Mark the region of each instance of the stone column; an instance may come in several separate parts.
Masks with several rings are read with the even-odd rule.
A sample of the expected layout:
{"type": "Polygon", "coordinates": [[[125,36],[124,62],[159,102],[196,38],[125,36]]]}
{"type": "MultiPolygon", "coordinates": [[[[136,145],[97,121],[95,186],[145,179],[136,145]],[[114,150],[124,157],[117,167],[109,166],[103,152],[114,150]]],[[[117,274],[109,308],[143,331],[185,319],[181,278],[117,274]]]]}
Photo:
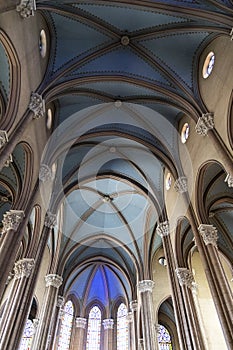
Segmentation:
{"type": "Polygon", "coordinates": [[[144,350],[145,348],[144,347],[144,343],[143,339],[139,339],[138,342],[138,350],[144,350]]]}
{"type": "Polygon", "coordinates": [[[139,282],[138,286],[138,290],[140,299],[140,303],[142,318],[142,324],[144,344],[144,350],[155,350],[156,348],[156,342],[157,338],[156,337],[155,326],[154,313],[153,300],[152,291],[154,287],[154,282],[150,280],[144,280],[139,282]]]}
{"type": "Polygon", "coordinates": [[[134,337],[133,319],[133,312],[131,311],[127,313],[129,314],[127,316],[128,330],[128,350],[135,350],[134,337]]]}
{"type": "Polygon", "coordinates": [[[134,300],[130,302],[130,307],[132,314],[132,320],[131,325],[132,329],[132,333],[131,338],[133,339],[130,339],[131,347],[130,349],[135,350],[137,350],[138,338],[137,322],[137,318],[138,304],[137,300],[134,300]]]}
{"type": "Polygon", "coordinates": [[[46,289],[42,306],[42,309],[40,315],[40,319],[38,327],[33,345],[32,350],[36,350],[41,349],[47,350],[48,346],[48,341],[51,328],[51,321],[53,318],[57,300],[58,289],[61,285],[63,280],[62,277],[55,274],[50,274],[45,277],[46,289]]]}
{"type": "Polygon", "coordinates": [[[73,343],[72,350],[83,350],[85,347],[85,339],[87,323],[87,319],[86,318],[78,317],[75,320],[75,330],[74,339],[73,343]]]}
{"type": "Polygon", "coordinates": [[[105,319],[103,320],[104,336],[104,350],[113,350],[113,336],[114,324],[114,320],[112,319],[105,319]]]}
{"type": "Polygon", "coordinates": [[[211,267],[212,271],[213,285],[210,286],[211,291],[219,317],[222,327],[224,335],[228,345],[229,349],[233,349],[233,294],[227,280],[221,261],[219,257],[217,246],[217,242],[218,236],[217,229],[212,225],[201,224],[198,228],[200,234],[206,247],[208,263],[211,267]]]}
{"type": "Polygon", "coordinates": [[[194,278],[192,272],[186,268],[177,268],[176,271],[179,282],[181,289],[186,310],[186,312],[189,324],[190,331],[191,335],[195,350],[196,349],[204,350],[205,346],[200,326],[199,321],[195,307],[192,292],[192,290],[195,286],[194,278]]]}
{"type": "Polygon", "coordinates": [[[15,324],[15,310],[20,307],[20,302],[29,276],[30,276],[35,264],[34,259],[25,258],[20,260],[15,263],[14,270],[14,278],[9,297],[3,313],[0,328],[0,349],[5,350],[9,349],[9,342],[12,329],[15,324]]]}
{"type": "Polygon", "coordinates": [[[59,335],[61,320],[61,308],[63,307],[64,303],[64,297],[62,296],[58,296],[57,301],[54,317],[53,326],[52,325],[51,336],[50,346],[49,348],[50,350],[54,349],[55,350],[57,347],[59,335]]]}
{"type": "Polygon", "coordinates": [[[0,274],[0,301],[3,294],[6,281],[14,263],[15,256],[11,253],[15,246],[16,242],[16,231],[18,231],[19,227],[23,220],[24,216],[24,212],[21,210],[11,210],[6,212],[3,216],[2,225],[3,223],[3,233],[1,238],[0,255],[0,267],[1,265],[0,274]]]}
{"type": "MultiPolygon", "coordinates": [[[[170,281],[174,310],[176,321],[177,330],[179,341],[180,348],[183,350],[190,350],[194,349],[192,342],[191,336],[187,319],[186,314],[185,307],[180,288],[177,278],[175,270],[175,261],[170,236],[170,232],[169,223],[170,222],[166,221],[159,224],[156,231],[158,235],[162,237],[163,246],[166,259],[167,263],[168,272],[168,276],[170,281]]],[[[179,182],[180,186],[186,188],[186,184],[183,177],[179,182]]]]}

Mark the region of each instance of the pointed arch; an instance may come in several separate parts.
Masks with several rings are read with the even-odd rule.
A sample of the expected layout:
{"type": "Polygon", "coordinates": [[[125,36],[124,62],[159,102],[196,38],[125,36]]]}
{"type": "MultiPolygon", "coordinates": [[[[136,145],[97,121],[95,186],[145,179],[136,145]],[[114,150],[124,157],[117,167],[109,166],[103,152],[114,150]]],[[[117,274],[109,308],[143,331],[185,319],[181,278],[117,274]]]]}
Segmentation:
{"type": "Polygon", "coordinates": [[[127,350],[128,348],[128,330],[127,319],[128,311],[126,305],[123,303],[121,303],[118,308],[117,313],[117,350],[127,350]]]}
{"type": "Polygon", "coordinates": [[[89,313],[88,321],[87,340],[86,349],[89,350],[100,350],[101,332],[101,322],[102,316],[100,308],[96,305],[91,308],[91,309],[89,313]]]}
{"type": "Polygon", "coordinates": [[[69,350],[70,346],[71,336],[73,322],[74,312],[74,308],[73,304],[71,300],[70,300],[68,301],[67,301],[64,307],[62,315],[61,326],[58,344],[58,350],[69,350]]]}

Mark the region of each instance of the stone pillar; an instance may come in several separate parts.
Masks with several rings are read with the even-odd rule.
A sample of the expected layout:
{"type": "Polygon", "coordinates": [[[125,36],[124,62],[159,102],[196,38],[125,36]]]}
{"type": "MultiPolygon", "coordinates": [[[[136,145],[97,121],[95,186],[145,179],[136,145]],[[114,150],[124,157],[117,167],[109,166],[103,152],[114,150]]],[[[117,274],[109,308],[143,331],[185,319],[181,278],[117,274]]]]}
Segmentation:
{"type": "Polygon", "coordinates": [[[61,320],[61,308],[63,307],[64,303],[64,297],[62,296],[58,296],[57,301],[56,307],[55,311],[53,324],[51,332],[51,339],[49,348],[50,350],[54,349],[55,350],[57,347],[59,335],[61,320]]]}
{"type": "Polygon", "coordinates": [[[208,262],[212,269],[212,283],[210,287],[222,327],[225,338],[227,342],[229,349],[233,349],[233,294],[227,280],[221,261],[219,257],[217,246],[217,242],[218,236],[217,229],[212,225],[201,224],[198,228],[200,234],[206,247],[208,262]]]}
{"type": "Polygon", "coordinates": [[[138,286],[138,290],[140,298],[140,303],[142,318],[143,337],[144,341],[144,350],[155,350],[156,348],[156,342],[157,338],[156,337],[155,326],[154,313],[153,300],[152,291],[154,286],[154,282],[150,280],[144,280],[139,282],[138,286]]]}
{"type": "MultiPolygon", "coordinates": [[[[176,321],[177,331],[181,350],[190,350],[194,349],[192,342],[191,336],[187,319],[186,314],[185,307],[180,288],[177,278],[175,270],[175,264],[174,255],[173,251],[170,236],[170,232],[169,223],[170,222],[166,221],[159,224],[156,231],[158,235],[160,235],[162,239],[165,256],[167,262],[168,274],[169,279],[171,287],[174,310],[176,321]]],[[[179,187],[182,191],[186,191],[187,185],[186,179],[187,178],[183,177],[178,179],[175,183],[175,187],[179,187]]]]}
{"type": "Polygon", "coordinates": [[[134,300],[130,302],[130,307],[132,314],[132,323],[131,321],[132,335],[130,341],[131,346],[130,350],[137,350],[138,339],[137,320],[138,303],[137,300],[134,300]]]}
{"type": "Polygon", "coordinates": [[[129,311],[127,316],[128,330],[128,350],[135,350],[134,334],[133,319],[133,312],[131,311],[130,312],[129,311]]]}
{"type": "Polygon", "coordinates": [[[104,336],[104,350],[113,350],[113,336],[114,324],[114,320],[112,319],[105,319],[103,320],[104,336]]]}
{"type": "Polygon", "coordinates": [[[11,210],[6,212],[3,216],[2,225],[3,223],[3,233],[1,238],[0,255],[0,267],[1,265],[0,274],[0,300],[1,300],[5,287],[5,283],[7,282],[8,276],[11,270],[15,260],[15,256],[11,253],[16,243],[16,231],[18,231],[19,227],[23,220],[24,216],[24,212],[20,210],[11,210]]]}
{"type": "Polygon", "coordinates": [[[144,350],[145,349],[144,346],[144,342],[142,338],[141,337],[138,341],[138,350],[144,350]]]}
{"type": "Polygon", "coordinates": [[[61,285],[63,280],[62,277],[55,274],[50,274],[45,277],[46,289],[42,306],[42,309],[40,315],[40,319],[38,327],[33,345],[32,350],[36,350],[41,349],[47,350],[50,331],[51,329],[51,321],[53,318],[56,305],[57,301],[57,297],[58,289],[61,285]]]}
{"type": "Polygon", "coordinates": [[[197,314],[193,298],[192,290],[195,286],[194,278],[192,272],[186,268],[177,268],[176,271],[179,282],[181,289],[186,310],[186,312],[189,324],[190,332],[191,334],[194,347],[196,349],[204,350],[205,346],[197,314]]]}
{"type": "Polygon", "coordinates": [[[15,263],[14,270],[14,278],[9,297],[3,313],[0,328],[0,349],[5,350],[9,349],[9,344],[11,332],[15,324],[15,310],[20,307],[20,301],[29,277],[30,276],[35,264],[34,259],[25,258],[20,260],[15,263]]]}
{"type": "Polygon", "coordinates": [[[85,343],[86,339],[85,339],[87,324],[87,320],[86,318],[78,317],[75,320],[75,329],[74,340],[72,346],[72,350],[83,350],[85,347],[85,343]]]}

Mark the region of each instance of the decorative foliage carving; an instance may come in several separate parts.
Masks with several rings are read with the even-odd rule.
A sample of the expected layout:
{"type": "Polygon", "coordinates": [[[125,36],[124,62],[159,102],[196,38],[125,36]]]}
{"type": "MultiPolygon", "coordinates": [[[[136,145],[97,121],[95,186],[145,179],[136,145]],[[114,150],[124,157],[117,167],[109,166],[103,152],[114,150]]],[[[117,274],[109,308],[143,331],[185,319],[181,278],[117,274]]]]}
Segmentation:
{"type": "Polygon", "coordinates": [[[36,4],[35,0],[21,0],[21,3],[16,7],[16,11],[24,18],[29,18],[30,16],[34,16],[34,13],[36,9],[36,4]]]}
{"type": "Polygon", "coordinates": [[[61,276],[54,274],[50,274],[45,276],[46,287],[53,286],[51,287],[59,288],[61,285],[63,281],[63,278],[61,276]]]}
{"type": "Polygon", "coordinates": [[[182,287],[184,285],[188,287],[188,288],[192,288],[193,284],[195,283],[194,280],[193,274],[189,269],[185,268],[178,268],[177,267],[176,272],[179,282],[179,283],[182,287]]]}
{"type": "Polygon", "coordinates": [[[7,132],[4,130],[0,130],[0,149],[9,141],[8,138],[7,132]]]}
{"type": "Polygon", "coordinates": [[[37,93],[32,93],[31,95],[30,102],[28,107],[34,114],[34,118],[37,119],[38,119],[45,116],[45,102],[42,97],[42,96],[37,93]]]}
{"type": "Polygon", "coordinates": [[[24,259],[17,261],[14,266],[14,275],[15,279],[19,279],[23,277],[29,278],[28,277],[30,276],[33,269],[35,265],[35,261],[34,259],[24,258],[24,259]]]}
{"type": "Polygon", "coordinates": [[[199,118],[197,123],[195,129],[197,133],[198,134],[202,136],[206,136],[209,130],[213,129],[214,127],[214,114],[212,113],[207,113],[205,114],[201,114],[203,115],[199,118]]]}
{"type": "Polygon", "coordinates": [[[179,177],[175,182],[174,187],[176,191],[182,194],[183,193],[187,192],[188,190],[187,181],[187,177],[183,176],[181,177],[179,177]]]}
{"type": "Polygon", "coordinates": [[[201,224],[198,229],[202,237],[205,244],[206,245],[211,244],[216,247],[217,247],[217,242],[218,236],[217,229],[212,225],[201,224]]]}
{"type": "Polygon", "coordinates": [[[44,224],[44,226],[50,228],[50,229],[55,227],[57,221],[56,216],[56,214],[52,214],[52,213],[48,211],[46,214],[44,224]]]}
{"type": "Polygon", "coordinates": [[[79,328],[86,329],[87,321],[87,319],[79,317],[78,316],[75,320],[76,324],[76,328],[79,328]]]}
{"type": "Polygon", "coordinates": [[[170,232],[169,223],[170,222],[167,221],[163,222],[159,224],[158,225],[156,231],[158,235],[162,237],[167,236],[168,236],[170,232]]]}
{"type": "Polygon", "coordinates": [[[143,280],[138,283],[138,289],[140,293],[149,292],[151,292],[151,294],[155,284],[152,280],[143,280]]]}
{"type": "Polygon", "coordinates": [[[113,329],[114,325],[114,320],[112,319],[104,319],[103,322],[104,330],[111,329],[113,329]]]}
{"type": "Polygon", "coordinates": [[[15,231],[17,230],[19,225],[22,221],[24,216],[24,211],[18,210],[9,210],[11,211],[7,211],[3,216],[3,221],[2,219],[3,227],[3,231],[5,232],[11,230],[15,231]]]}

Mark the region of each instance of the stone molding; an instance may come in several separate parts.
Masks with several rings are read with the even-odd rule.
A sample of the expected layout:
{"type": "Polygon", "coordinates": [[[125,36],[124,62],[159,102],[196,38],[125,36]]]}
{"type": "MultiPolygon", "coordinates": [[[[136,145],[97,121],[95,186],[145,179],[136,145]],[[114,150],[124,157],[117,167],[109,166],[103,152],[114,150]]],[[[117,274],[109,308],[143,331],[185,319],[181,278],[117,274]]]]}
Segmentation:
{"type": "Polygon", "coordinates": [[[114,320],[112,319],[104,319],[103,322],[104,330],[113,329],[114,325],[114,320]]]}
{"type": "Polygon", "coordinates": [[[152,293],[153,289],[155,284],[154,281],[150,280],[143,280],[138,283],[138,289],[139,293],[150,292],[152,293]]]}
{"type": "Polygon", "coordinates": [[[64,297],[59,295],[57,298],[57,307],[59,308],[63,307],[65,299],[64,298],[64,297]]]}
{"type": "Polygon", "coordinates": [[[8,143],[8,141],[9,141],[7,132],[4,130],[0,130],[0,149],[3,148],[6,143],[8,143]]]}
{"type": "Polygon", "coordinates": [[[39,180],[43,182],[46,182],[54,179],[54,175],[51,169],[48,165],[44,164],[41,164],[39,172],[39,180]]]}
{"type": "Polygon", "coordinates": [[[167,236],[170,234],[170,230],[169,223],[168,221],[164,221],[166,222],[159,223],[156,229],[157,234],[162,237],[167,236]]]}
{"type": "Polygon", "coordinates": [[[14,266],[14,277],[15,279],[19,279],[24,277],[28,278],[30,276],[33,269],[35,265],[35,261],[34,259],[24,258],[24,259],[17,261],[14,266]]]}
{"type": "Polygon", "coordinates": [[[75,319],[75,322],[76,328],[86,329],[87,321],[87,319],[86,318],[78,317],[75,319]]]}
{"type": "Polygon", "coordinates": [[[36,1],[34,0],[21,0],[20,4],[16,7],[16,11],[20,14],[22,18],[29,18],[30,16],[34,16],[34,13],[36,9],[36,1]]]}
{"type": "Polygon", "coordinates": [[[133,311],[137,311],[138,308],[138,304],[137,300],[132,300],[130,303],[130,309],[133,311]]]}
{"type": "Polygon", "coordinates": [[[206,114],[202,114],[201,118],[200,116],[195,127],[196,133],[202,136],[206,136],[209,130],[213,129],[214,127],[214,114],[212,113],[204,113],[206,114]]]}
{"type": "Polygon", "coordinates": [[[46,214],[44,222],[44,226],[50,228],[50,229],[54,228],[57,222],[56,215],[57,214],[52,214],[52,213],[48,211],[46,214]]]}
{"type": "Polygon", "coordinates": [[[132,310],[131,312],[128,312],[127,318],[127,322],[130,323],[132,323],[134,319],[132,310]]]}
{"type": "Polygon", "coordinates": [[[233,176],[229,173],[228,173],[225,179],[225,183],[226,181],[228,185],[228,187],[231,187],[229,188],[233,187],[233,176]]]}
{"type": "Polygon", "coordinates": [[[176,191],[177,192],[182,193],[180,194],[187,192],[188,190],[188,186],[187,177],[183,176],[181,177],[180,177],[176,180],[174,184],[174,188],[176,191]]]}
{"type": "Polygon", "coordinates": [[[183,286],[187,286],[188,288],[192,288],[194,283],[195,283],[194,279],[193,274],[189,269],[185,268],[178,268],[177,267],[176,272],[178,279],[180,285],[183,286]]]}
{"type": "Polygon", "coordinates": [[[50,274],[45,276],[46,287],[52,286],[53,287],[58,288],[62,285],[63,279],[61,276],[54,274],[50,274]]]}
{"type": "Polygon", "coordinates": [[[30,102],[28,107],[34,114],[34,119],[38,119],[44,117],[45,115],[45,110],[46,112],[45,106],[45,102],[42,97],[42,96],[37,93],[32,92],[30,99],[30,102]]]}
{"type": "Polygon", "coordinates": [[[19,225],[22,221],[24,217],[24,211],[20,210],[9,210],[11,211],[7,211],[4,215],[3,213],[3,218],[2,222],[3,226],[3,232],[5,232],[11,230],[15,231],[18,229],[19,225]]]}
{"type": "Polygon", "coordinates": [[[205,244],[206,245],[210,244],[216,247],[217,247],[218,234],[217,230],[213,225],[201,224],[198,228],[199,232],[202,237],[205,244]]]}

